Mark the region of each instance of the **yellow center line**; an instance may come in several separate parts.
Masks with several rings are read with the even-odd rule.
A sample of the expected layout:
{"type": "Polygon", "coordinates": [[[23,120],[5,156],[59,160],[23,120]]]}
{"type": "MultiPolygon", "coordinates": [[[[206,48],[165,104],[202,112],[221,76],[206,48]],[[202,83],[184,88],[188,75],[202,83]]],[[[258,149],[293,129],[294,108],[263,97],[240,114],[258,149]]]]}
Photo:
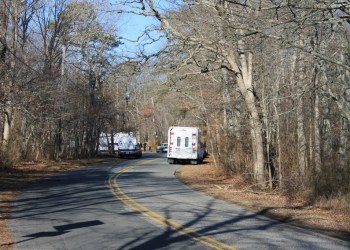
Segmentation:
{"type": "MultiPolygon", "coordinates": [[[[217,250],[224,249],[237,250],[237,248],[233,247],[208,236],[199,233],[191,228],[182,225],[170,219],[168,219],[157,213],[151,210],[137,202],[132,198],[123,192],[117,181],[118,177],[124,173],[128,172],[132,169],[136,168],[136,166],[129,166],[119,171],[113,176],[109,178],[109,187],[114,196],[130,208],[157,223],[163,226],[168,227],[177,232],[205,245],[217,250]]],[[[143,161],[140,165],[144,164],[152,161],[143,161]]]]}

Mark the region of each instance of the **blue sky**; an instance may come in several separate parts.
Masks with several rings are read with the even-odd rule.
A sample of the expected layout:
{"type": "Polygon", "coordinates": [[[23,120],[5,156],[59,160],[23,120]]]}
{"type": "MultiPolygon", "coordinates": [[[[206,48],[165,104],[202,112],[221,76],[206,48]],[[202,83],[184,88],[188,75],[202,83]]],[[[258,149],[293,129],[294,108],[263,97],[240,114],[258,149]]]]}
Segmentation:
{"type": "MultiPolygon", "coordinates": [[[[120,22],[120,26],[119,35],[127,38],[131,40],[136,40],[138,36],[140,36],[146,28],[159,24],[158,21],[151,17],[147,17],[131,14],[124,14],[120,22]]],[[[141,47],[140,43],[145,43],[150,40],[145,39],[147,38],[142,38],[139,44],[126,41],[123,41],[125,45],[122,45],[120,49],[125,53],[130,53],[137,52],[141,47]]],[[[151,53],[157,51],[164,43],[164,41],[160,42],[153,44],[147,45],[146,49],[147,53],[151,53]]],[[[157,36],[157,33],[153,33],[154,36],[157,36]]]]}

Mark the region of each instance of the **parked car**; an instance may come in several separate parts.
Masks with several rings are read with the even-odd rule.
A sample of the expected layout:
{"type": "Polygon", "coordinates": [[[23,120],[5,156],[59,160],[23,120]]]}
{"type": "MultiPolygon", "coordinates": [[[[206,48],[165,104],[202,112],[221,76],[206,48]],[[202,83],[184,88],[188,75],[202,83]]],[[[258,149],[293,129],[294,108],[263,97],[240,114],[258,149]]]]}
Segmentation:
{"type": "Polygon", "coordinates": [[[157,145],[156,152],[161,153],[167,152],[168,150],[167,151],[168,147],[168,143],[161,143],[158,147],[157,145]]]}
{"type": "Polygon", "coordinates": [[[126,133],[120,133],[115,137],[117,138],[118,146],[118,156],[121,158],[140,158],[142,157],[142,153],[140,145],[137,141],[136,137],[130,134],[126,133]]]}

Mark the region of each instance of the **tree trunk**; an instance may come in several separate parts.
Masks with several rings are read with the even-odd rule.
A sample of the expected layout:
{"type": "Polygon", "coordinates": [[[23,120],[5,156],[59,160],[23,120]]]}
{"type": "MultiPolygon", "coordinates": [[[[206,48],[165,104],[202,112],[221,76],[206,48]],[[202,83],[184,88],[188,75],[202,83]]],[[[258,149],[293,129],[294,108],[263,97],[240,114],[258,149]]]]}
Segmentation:
{"type": "MultiPolygon", "coordinates": [[[[16,53],[17,49],[18,31],[18,1],[14,1],[10,2],[11,6],[12,13],[11,18],[12,25],[11,34],[12,40],[10,44],[11,56],[10,54],[9,60],[10,64],[9,79],[4,79],[8,84],[10,88],[5,95],[6,96],[5,111],[4,127],[3,134],[3,147],[8,145],[12,127],[14,123],[14,109],[12,99],[13,101],[14,94],[11,89],[15,83],[16,67],[16,53]]],[[[2,23],[1,26],[3,26],[6,21],[1,19],[2,23]]],[[[2,38],[6,38],[6,32],[2,38]]],[[[3,10],[2,13],[5,13],[6,10],[3,10]]],[[[4,19],[7,17],[2,17],[0,18],[4,19]]],[[[0,27],[3,29],[6,27],[0,27]]],[[[3,30],[1,33],[5,32],[3,30]]]]}
{"type": "Polygon", "coordinates": [[[232,50],[230,50],[227,56],[227,59],[233,71],[235,72],[236,80],[250,115],[251,135],[252,142],[253,160],[254,164],[253,168],[255,181],[263,185],[265,179],[264,176],[264,152],[263,147],[262,124],[259,115],[258,109],[256,105],[256,98],[254,94],[253,84],[252,79],[252,53],[248,51],[248,58],[245,53],[240,53],[239,61],[242,68],[239,68],[232,50]]]}
{"type": "MultiPolygon", "coordinates": [[[[350,123],[349,119],[343,116],[340,117],[341,121],[340,122],[341,126],[340,135],[339,156],[338,179],[342,179],[344,175],[344,170],[346,166],[347,145],[349,136],[350,123]]],[[[350,89],[345,89],[344,92],[344,99],[347,104],[350,104],[350,89]]],[[[348,71],[344,71],[341,76],[342,82],[346,83],[350,76],[350,72],[348,71]]],[[[341,55],[341,61],[345,63],[346,63],[346,59],[344,55],[341,55]]]]}
{"type": "Polygon", "coordinates": [[[272,190],[273,188],[274,173],[273,158],[272,138],[273,136],[272,131],[273,131],[272,127],[272,123],[270,119],[269,110],[269,105],[267,96],[265,92],[266,92],[266,88],[265,84],[263,84],[262,89],[262,112],[263,120],[265,128],[266,140],[266,146],[265,150],[266,150],[265,156],[266,154],[266,158],[268,173],[268,184],[270,189],[272,190]]]}
{"type": "Polygon", "coordinates": [[[298,152],[299,166],[302,180],[305,175],[307,167],[307,150],[306,139],[304,129],[303,105],[303,99],[301,96],[298,100],[297,107],[297,132],[298,148],[298,152]]]}
{"type": "MultiPolygon", "coordinates": [[[[1,64],[6,62],[7,45],[6,41],[7,35],[8,19],[7,8],[6,6],[7,4],[5,0],[1,0],[3,1],[0,1],[0,62],[1,64]]],[[[0,73],[3,69],[0,68],[0,73]]]]}
{"type": "MultiPolygon", "coordinates": [[[[295,99],[296,105],[296,115],[297,129],[296,133],[297,139],[297,144],[298,160],[299,170],[302,181],[304,177],[307,166],[307,149],[305,133],[304,128],[303,105],[304,105],[303,99],[302,86],[302,81],[304,80],[303,69],[303,58],[298,58],[296,54],[297,53],[293,53],[291,64],[291,70],[290,81],[293,86],[294,84],[297,91],[297,95],[295,99]]],[[[300,43],[302,43],[302,39],[300,39],[300,43]]]]}
{"type": "MultiPolygon", "coordinates": [[[[307,156],[307,143],[305,134],[304,113],[303,111],[304,103],[303,97],[304,95],[303,89],[305,76],[304,70],[305,66],[305,59],[303,54],[300,54],[300,57],[298,61],[297,67],[296,69],[298,73],[297,78],[297,88],[298,92],[296,113],[297,111],[297,130],[298,152],[298,156],[301,180],[304,181],[304,179],[308,165],[307,156]]],[[[304,41],[302,34],[300,37],[300,45],[303,45],[304,41]]]]}
{"type": "Polygon", "coordinates": [[[231,98],[230,93],[230,85],[229,80],[228,73],[226,69],[222,69],[222,78],[223,92],[222,92],[224,104],[224,110],[223,108],[224,114],[224,126],[226,131],[228,135],[232,136],[234,131],[233,130],[233,114],[231,98]]]}
{"type": "MultiPolygon", "coordinates": [[[[5,1],[0,1],[0,67],[1,77],[3,78],[5,74],[5,69],[6,57],[7,47],[6,43],[7,33],[8,19],[7,10],[6,6],[5,1]]],[[[5,147],[7,144],[9,139],[11,123],[11,114],[10,110],[5,110],[4,117],[3,131],[2,144],[5,147]]],[[[2,81],[1,85],[5,85],[2,81]]],[[[6,79],[0,79],[4,81],[6,79]]]]}
{"type": "Polygon", "coordinates": [[[4,120],[3,137],[3,147],[5,148],[8,144],[10,137],[10,133],[12,121],[12,114],[11,110],[8,109],[5,113],[4,120]]]}
{"type": "Polygon", "coordinates": [[[316,68],[315,70],[315,83],[314,104],[314,160],[315,168],[316,172],[320,173],[321,171],[321,142],[320,121],[320,110],[319,106],[320,102],[320,98],[318,92],[317,93],[319,78],[319,74],[316,68]]]}

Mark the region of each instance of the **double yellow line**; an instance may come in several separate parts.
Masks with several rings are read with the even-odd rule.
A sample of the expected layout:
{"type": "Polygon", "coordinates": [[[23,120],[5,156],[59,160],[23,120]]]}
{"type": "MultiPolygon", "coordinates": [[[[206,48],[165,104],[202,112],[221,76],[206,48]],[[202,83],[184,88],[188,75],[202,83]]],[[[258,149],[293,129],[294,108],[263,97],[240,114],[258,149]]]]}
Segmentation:
{"type": "Polygon", "coordinates": [[[167,227],[200,243],[207,246],[217,250],[221,249],[225,249],[236,250],[236,248],[226,244],[218,241],[208,236],[201,234],[190,228],[184,226],[170,219],[168,219],[142,205],[123,192],[117,180],[119,176],[137,167],[135,166],[130,166],[121,170],[114,175],[109,178],[109,187],[114,196],[130,208],[157,223],[163,226],[167,227]]]}

